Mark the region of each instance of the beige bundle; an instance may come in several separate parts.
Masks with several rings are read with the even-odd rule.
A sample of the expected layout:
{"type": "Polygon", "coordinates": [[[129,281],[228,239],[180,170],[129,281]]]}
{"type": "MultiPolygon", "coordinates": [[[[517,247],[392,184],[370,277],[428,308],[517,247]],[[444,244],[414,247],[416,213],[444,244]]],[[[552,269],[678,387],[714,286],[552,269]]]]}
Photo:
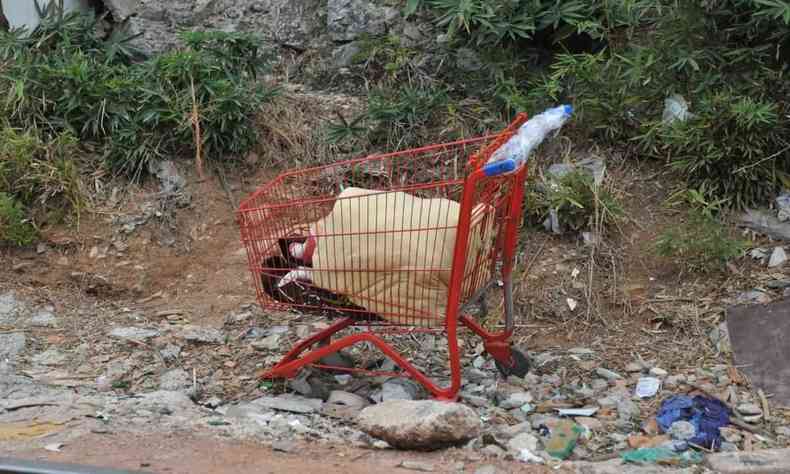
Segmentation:
{"type": "MultiPolygon", "coordinates": [[[[331,212],[324,218],[311,226],[311,235],[316,238],[309,277],[314,285],[348,297],[353,303],[393,323],[426,326],[442,325],[445,313],[460,209],[458,202],[441,198],[422,199],[402,192],[384,192],[349,187],[340,194],[331,212]]],[[[466,271],[468,275],[479,252],[493,241],[494,217],[489,206],[480,205],[474,209],[466,271]]]]}

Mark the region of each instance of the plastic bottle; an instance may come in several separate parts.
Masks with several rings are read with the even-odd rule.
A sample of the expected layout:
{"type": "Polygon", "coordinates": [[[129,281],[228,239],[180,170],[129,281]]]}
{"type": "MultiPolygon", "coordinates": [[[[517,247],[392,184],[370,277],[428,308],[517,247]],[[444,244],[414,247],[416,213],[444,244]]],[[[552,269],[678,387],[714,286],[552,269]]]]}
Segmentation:
{"type": "Polygon", "coordinates": [[[551,108],[527,120],[518,130],[516,134],[495,152],[490,159],[489,163],[497,162],[503,160],[512,159],[518,167],[526,160],[534,148],[538,146],[549,133],[562,127],[572,114],[574,108],[570,105],[563,105],[551,108]]]}

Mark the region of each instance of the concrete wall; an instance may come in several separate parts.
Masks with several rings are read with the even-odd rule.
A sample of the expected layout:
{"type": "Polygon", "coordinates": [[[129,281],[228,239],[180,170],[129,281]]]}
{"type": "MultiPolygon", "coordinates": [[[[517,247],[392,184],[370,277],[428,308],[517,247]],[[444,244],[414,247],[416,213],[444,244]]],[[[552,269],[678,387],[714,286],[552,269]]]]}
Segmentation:
{"type": "MultiPolygon", "coordinates": [[[[33,0],[2,0],[3,13],[12,28],[24,26],[31,30],[39,24],[39,17],[33,0]]],[[[67,10],[71,10],[79,8],[84,9],[88,9],[88,0],[64,0],[64,6],[67,10]]],[[[43,8],[49,2],[56,2],[59,0],[38,0],[38,4],[43,8]]]]}

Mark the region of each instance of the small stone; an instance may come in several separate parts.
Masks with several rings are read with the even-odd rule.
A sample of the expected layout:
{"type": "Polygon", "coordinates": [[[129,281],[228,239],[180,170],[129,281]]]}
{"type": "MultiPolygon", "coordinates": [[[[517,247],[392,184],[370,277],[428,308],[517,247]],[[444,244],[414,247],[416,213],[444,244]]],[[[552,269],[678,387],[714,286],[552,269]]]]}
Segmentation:
{"type": "Polygon", "coordinates": [[[217,329],[192,325],[187,325],[182,328],[180,336],[187,341],[191,342],[213,344],[221,344],[225,342],[225,337],[223,333],[217,329]]]}
{"type": "Polygon", "coordinates": [[[179,356],[181,352],[182,348],[179,346],[172,344],[168,344],[159,351],[162,357],[165,362],[172,362],[176,360],[179,356]]]}
{"type": "Polygon", "coordinates": [[[515,455],[516,455],[525,449],[531,452],[534,452],[538,450],[538,438],[531,434],[522,432],[509,440],[507,443],[508,450],[515,455]]]}
{"type": "Polygon", "coordinates": [[[480,383],[490,378],[490,374],[486,372],[474,367],[469,367],[464,373],[465,378],[469,381],[473,383],[480,383]]]}
{"type": "Polygon", "coordinates": [[[671,424],[669,431],[669,435],[676,440],[687,441],[693,438],[696,434],[696,429],[694,425],[689,422],[685,421],[677,421],[671,424]]]}
{"type": "Polygon", "coordinates": [[[790,438],[790,426],[780,426],[775,428],[775,433],[779,436],[790,438]]]}
{"type": "Polygon", "coordinates": [[[785,473],[790,472],[790,448],[782,449],[770,449],[748,452],[730,452],[709,454],[706,458],[706,464],[712,471],[718,474],[765,473],[785,473]]]}
{"type": "Polygon", "coordinates": [[[277,440],[272,445],[272,450],[287,453],[293,453],[298,451],[298,448],[294,442],[286,440],[277,440]]]}
{"type": "Polygon", "coordinates": [[[478,436],[482,428],[480,418],[474,410],[462,404],[430,400],[417,401],[401,400],[391,400],[365,408],[356,419],[360,429],[371,436],[385,440],[394,447],[404,449],[436,449],[449,445],[465,442],[478,436]]]}
{"type": "Polygon", "coordinates": [[[668,388],[673,388],[678,386],[686,381],[686,377],[683,375],[673,375],[666,378],[664,382],[664,386],[668,388]]]}
{"type": "MultiPolygon", "coordinates": [[[[479,467],[475,470],[473,474],[497,474],[498,472],[497,468],[493,465],[487,464],[488,465],[483,465],[479,467]]],[[[495,446],[494,447],[498,449],[500,449],[495,446]]],[[[489,445],[492,446],[494,445],[489,445]]]]}
{"type": "Polygon", "coordinates": [[[630,420],[639,416],[640,412],[639,406],[629,399],[625,399],[617,400],[616,405],[619,419],[624,420],[630,420]]]}
{"type": "Polygon", "coordinates": [[[739,450],[737,445],[733,443],[725,441],[721,443],[720,447],[720,451],[723,452],[736,452],[739,450]]]}
{"type": "Polygon", "coordinates": [[[719,430],[722,437],[725,441],[732,443],[737,443],[742,440],[742,436],[739,430],[731,427],[721,427],[719,430]]]}
{"type": "Polygon", "coordinates": [[[332,390],[329,395],[326,403],[358,408],[363,408],[369,405],[369,402],[364,398],[356,394],[344,391],[336,390],[332,390]]]}
{"type": "Polygon", "coordinates": [[[643,368],[642,365],[636,362],[630,362],[632,363],[628,363],[625,367],[626,372],[633,373],[642,372],[643,368]]]}
{"type": "Polygon", "coordinates": [[[604,390],[608,388],[609,384],[608,383],[605,379],[597,378],[591,382],[591,388],[597,392],[598,391],[604,390]]]}
{"type": "Polygon", "coordinates": [[[274,397],[267,396],[261,397],[251,402],[251,404],[274,410],[303,414],[313,413],[319,411],[323,403],[321,399],[311,399],[295,396],[284,396],[274,397]]]}
{"type": "Polygon", "coordinates": [[[619,374],[610,370],[601,367],[601,368],[596,369],[596,374],[605,379],[611,381],[621,379],[623,377],[619,374]]]}
{"type": "Polygon", "coordinates": [[[148,329],[133,327],[119,327],[114,329],[108,334],[112,337],[125,340],[144,341],[159,336],[160,332],[154,329],[148,329]]]}
{"type": "Polygon", "coordinates": [[[667,371],[661,368],[657,367],[652,367],[649,372],[651,376],[658,377],[665,377],[669,374],[668,373],[667,371]]]}
{"type": "Polygon", "coordinates": [[[8,360],[12,362],[16,359],[17,355],[25,348],[26,342],[26,337],[24,333],[10,333],[8,334],[0,334],[0,363],[8,360]]]}
{"type": "Polygon", "coordinates": [[[399,467],[410,470],[424,472],[432,472],[435,470],[432,464],[414,461],[403,461],[397,466],[399,467]]]}
{"type": "Polygon", "coordinates": [[[499,406],[504,409],[508,409],[519,408],[533,401],[532,395],[528,392],[512,393],[507,399],[501,402],[499,406]]]}
{"type": "Polygon", "coordinates": [[[0,296],[0,323],[9,323],[14,320],[21,309],[21,305],[13,292],[6,292],[0,296]]]}
{"type": "Polygon", "coordinates": [[[461,397],[463,401],[473,406],[480,408],[485,407],[490,405],[491,401],[485,397],[472,394],[463,394],[462,392],[461,397]]]}
{"type": "Polygon", "coordinates": [[[742,403],[737,406],[737,411],[741,414],[745,416],[755,416],[762,415],[762,410],[758,404],[752,403],[742,403]]]}
{"type": "Polygon", "coordinates": [[[53,348],[49,349],[32,357],[32,361],[36,364],[48,366],[56,366],[62,364],[68,360],[68,355],[53,348]]]}
{"type": "Polygon", "coordinates": [[[503,457],[506,453],[503,449],[496,445],[492,444],[488,445],[481,449],[481,452],[486,455],[492,457],[499,458],[503,457]]]}
{"type": "Polygon", "coordinates": [[[281,342],[280,342],[282,335],[275,333],[263,338],[254,341],[250,344],[254,349],[259,350],[273,351],[281,348],[281,342]]]}
{"type": "Polygon", "coordinates": [[[771,303],[772,299],[770,295],[762,291],[758,290],[753,290],[742,293],[736,297],[736,304],[766,304],[771,303]]]}
{"type": "Polygon", "coordinates": [[[389,380],[382,385],[382,401],[397,400],[414,400],[418,397],[419,391],[419,387],[413,382],[407,379],[395,378],[389,380]]]}
{"type": "Polygon", "coordinates": [[[772,268],[780,266],[784,264],[787,260],[787,255],[782,247],[775,247],[770,257],[768,264],[768,268],[772,268]]]}
{"type": "Polygon", "coordinates": [[[35,315],[31,317],[29,321],[29,325],[36,327],[51,327],[56,325],[57,319],[53,313],[49,310],[39,310],[35,315]]]}
{"type": "Polygon", "coordinates": [[[525,421],[514,425],[505,427],[500,429],[500,433],[506,437],[511,438],[519,434],[526,432],[528,433],[532,431],[530,422],[525,421]]]}
{"type": "Polygon", "coordinates": [[[568,350],[569,353],[576,355],[584,356],[585,355],[592,355],[596,353],[592,349],[581,347],[576,347],[568,350]]]}
{"type": "Polygon", "coordinates": [[[592,431],[599,431],[603,429],[603,425],[601,421],[595,418],[591,417],[576,417],[575,420],[578,424],[587,428],[592,431]]]}
{"type": "Polygon", "coordinates": [[[172,369],[161,374],[159,385],[160,390],[174,391],[178,391],[192,387],[192,378],[184,369],[172,369]]]}
{"type": "Polygon", "coordinates": [[[744,416],[742,417],[743,421],[747,422],[748,423],[755,423],[759,422],[762,418],[762,415],[752,415],[748,416],[744,416]]]}

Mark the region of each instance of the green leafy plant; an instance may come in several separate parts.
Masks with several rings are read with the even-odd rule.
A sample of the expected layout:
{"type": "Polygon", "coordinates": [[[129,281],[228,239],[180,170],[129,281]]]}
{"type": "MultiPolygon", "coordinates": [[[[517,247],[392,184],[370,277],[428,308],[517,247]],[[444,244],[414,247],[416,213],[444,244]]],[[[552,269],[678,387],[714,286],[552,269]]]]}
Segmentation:
{"type": "Polygon", "coordinates": [[[257,78],[267,65],[267,57],[258,38],[240,33],[190,31],[180,34],[184,47],[146,61],[139,61],[134,49],[128,46],[129,39],[115,35],[103,39],[97,35],[96,19],[92,14],[64,13],[51,2],[39,26],[30,32],[20,30],[0,34],[0,61],[4,70],[0,78],[0,110],[15,126],[54,135],[67,131],[84,140],[90,140],[103,146],[108,163],[116,169],[138,176],[144,170],[148,161],[157,157],[189,154],[215,161],[240,155],[250,149],[257,139],[257,128],[252,124],[261,106],[274,97],[275,89],[264,86],[257,78]]]}
{"type": "Polygon", "coordinates": [[[0,192],[0,243],[8,243],[18,246],[23,246],[31,244],[36,238],[37,233],[35,228],[27,217],[27,213],[22,204],[9,194],[4,192],[0,192]]]}
{"type": "Polygon", "coordinates": [[[526,209],[536,222],[543,221],[551,212],[555,212],[560,222],[577,231],[592,228],[593,224],[599,224],[603,229],[622,219],[625,215],[623,208],[616,196],[603,185],[597,185],[591,175],[581,170],[574,170],[556,179],[530,180],[527,187],[526,198],[526,209]]]}
{"type": "Polygon", "coordinates": [[[655,240],[654,247],[657,254],[681,261],[685,268],[706,272],[720,269],[729,261],[742,255],[748,247],[749,242],[735,237],[731,229],[722,224],[719,219],[723,208],[726,204],[725,200],[709,201],[703,192],[692,189],[683,189],[673,194],[666,203],[670,207],[682,207],[686,209],[682,216],[682,221],[666,228],[655,240]]]}

